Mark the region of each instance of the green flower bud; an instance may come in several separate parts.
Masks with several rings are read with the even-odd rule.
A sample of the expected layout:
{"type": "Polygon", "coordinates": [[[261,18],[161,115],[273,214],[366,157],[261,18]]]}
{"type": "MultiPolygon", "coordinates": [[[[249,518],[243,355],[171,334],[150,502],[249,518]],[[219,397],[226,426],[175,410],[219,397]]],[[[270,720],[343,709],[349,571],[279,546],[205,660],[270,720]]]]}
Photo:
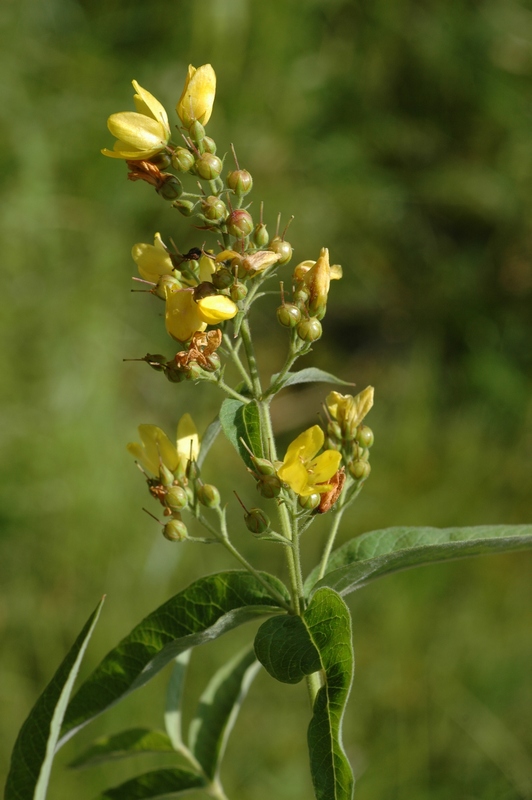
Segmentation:
{"type": "Polygon", "coordinates": [[[151,164],[153,164],[159,168],[159,170],[163,171],[169,167],[171,163],[171,157],[166,153],[162,152],[154,156],[152,156],[149,160],[151,164]]]}
{"type": "Polygon", "coordinates": [[[278,307],[277,312],[277,319],[282,326],[289,328],[295,327],[301,320],[301,311],[295,304],[286,304],[286,303],[278,307]]]}
{"type": "Polygon", "coordinates": [[[159,466],[159,477],[160,481],[164,486],[168,487],[172,485],[174,480],[174,475],[162,462],[159,466]]]}
{"type": "Polygon", "coordinates": [[[186,491],[180,485],[172,485],[167,491],[164,499],[165,505],[173,511],[179,511],[185,508],[188,503],[188,499],[186,491]]]}
{"type": "Polygon", "coordinates": [[[298,496],[298,504],[302,509],[310,511],[316,509],[320,503],[321,497],[320,493],[314,493],[304,496],[298,496]]]}
{"type": "Polygon", "coordinates": [[[316,341],[322,336],[322,325],[316,318],[303,319],[297,326],[297,334],[303,341],[312,342],[316,341]]]}
{"type": "Polygon", "coordinates": [[[227,208],[224,202],[219,198],[215,196],[209,196],[202,201],[202,212],[207,219],[213,221],[219,221],[225,219],[227,215],[227,208]]]}
{"type": "Polygon", "coordinates": [[[292,247],[289,242],[285,241],[280,237],[276,235],[269,244],[269,250],[279,254],[281,257],[278,263],[280,265],[285,265],[291,260],[293,251],[292,247]]]}
{"type": "Polygon", "coordinates": [[[294,302],[302,309],[306,307],[306,304],[309,298],[309,294],[308,290],[304,287],[300,287],[294,292],[293,296],[294,302]]]}
{"type": "Polygon", "coordinates": [[[327,433],[330,438],[341,442],[342,438],[342,430],[340,426],[337,422],[332,421],[327,424],[327,433]]]}
{"type": "Polygon", "coordinates": [[[171,366],[169,367],[167,366],[165,370],[165,377],[171,382],[175,383],[179,383],[186,379],[186,374],[181,370],[179,370],[171,366]]]}
{"type": "Polygon", "coordinates": [[[260,475],[270,475],[268,476],[276,475],[276,471],[275,467],[272,462],[266,459],[253,456],[252,455],[251,459],[254,466],[257,471],[260,475]]]}
{"type": "Polygon", "coordinates": [[[253,240],[257,247],[264,247],[268,244],[269,240],[269,235],[266,226],[262,223],[258,223],[253,232],[253,240]]]}
{"type": "Polygon", "coordinates": [[[257,483],[257,491],[264,497],[268,499],[272,499],[279,496],[281,489],[281,480],[275,475],[262,475],[257,483]]]}
{"type": "Polygon", "coordinates": [[[200,486],[197,493],[198,499],[201,504],[209,508],[217,508],[220,504],[220,494],[218,490],[214,485],[209,484],[205,484],[200,486]]]}
{"type": "Polygon", "coordinates": [[[209,372],[213,372],[219,369],[221,365],[221,360],[219,354],[214,352],[206,356],[206,363],[204,369],[209,372]]]}
{"type": "Polygon", "coordinates": [[[178,178],[172,175],[168,175],[162,184],[157,190],[158,194],[166,200],[172,201],[179,197],[182,193],[183,189],[182,185],[178,178]]]}
{"type": "Polygon", "coordinates": [[[244,519],[247,528],[254,534],[260,534],[264,533],[270,529],[270,522],[269,518],[262,509],[257,508],[253,508],[245,514],[244,519]]]}
{"type": "Polygon", "coordinates": [[[203,147],[205,152],[212,154],[216,153],[217,148],[215,140],[208,136],[203,137],[203,147]]]}
{"type": "Polygon", "coordinates": [[[234,277],[232,271],[225,267],[223,267],[213,274],[211,280],[215,287],[220,290],[230,287],[234,281],[234,277]]]}
{"type": "Polygon", "coordinates": [[[172,206],[178,210],[183,216],[188,217],[192,215],[195,207],[195,203],[187,200],[182,200],[180,199],[173,202],[172,206]]]}
{"type": "Polygon", "coordinates": [[[369,448],[373,445],[374,441],[374,435],[372,429],[365,425],[362,425],[358,428],[356,436],[356,440],[361,446],[365,448],[369,448]]]}
{"type": "Polygon", "coordinates": [[[220,176],[223,166],[222,162],[216,155],[209,153],[203,153],[195,160],[195,169],[198,175],[205,180],[213,180],[220,176]]]}
{"type": "Polygon", "coordinates": [[[172,518],[163,528],[163,536],[170,541],[182,541],[188,538],[188,531],[186,526],[181,520],[172,518]]]}
{"type": "Polygon", "coordinates": [[[195,460],[188,460],[186,470],[186,475],[189,481],[194,482],[200,477],[200,470],[198,465],[195,460]]]}
{"type": "Polygon", "coordinates": [[[179,146],[174,152],[171,160],[173,168],[181,172],[188,172],[193,167],[195,160],[194,154],[189,151],[189,150],[179,146]]]}
{"type": "Polygon", "coordinates": [[[246,195],[251,191],[253,184],[252,175],[246,170],[238,169],[229,173],[226,178],[226,186],[233,191],[237,196],[241,197],[246,195]]]}
{"type": "Polygon", "coordinates": [[[205,130],[202,124],[196,120],[191,124],[188,130],[190,137],[194,143],[198,144],[204,139],[205,135],[205,130]]]}
{"type": "Polygon", "coordinates": [[[190,362],[187,367],[186,372],[186,376],[187,380],[195,381],[200,379],[203,377],[204,371],[202,367],[196,362],[190,362]]]}
{"type": "Polygon", "coordinates": [[[247,237],[253,231],[253,221],[251,216],[245,209],[237,209],[232,211],[227,220],[227,228],[230,235],[240,239],[247,237]]]}
{"type": "Polygon", "coordinates": [[[247,296],[248,290],[247,286],[240,282],[236,282],[231,286],[230,291],[230,295],[232,300],[236,303],[241,300],[242,300],[247,296]]]}
{"type": "Polygon", "coordinates": [[[166,300],[168,293],[172,293],[172,292],[182,288],[181,283],[172,275],[162,275],[159,279],[156,287],[152,291],[155,295],[164,300],[166,300]]]}
{"type": "Polygon", "coordinates": [[[367,479],[371,471],[371,467],[368,461],[357,460],[350,463],[348,467],[350,473],[353,478],[357,481],[361,481],[367,479]]]}

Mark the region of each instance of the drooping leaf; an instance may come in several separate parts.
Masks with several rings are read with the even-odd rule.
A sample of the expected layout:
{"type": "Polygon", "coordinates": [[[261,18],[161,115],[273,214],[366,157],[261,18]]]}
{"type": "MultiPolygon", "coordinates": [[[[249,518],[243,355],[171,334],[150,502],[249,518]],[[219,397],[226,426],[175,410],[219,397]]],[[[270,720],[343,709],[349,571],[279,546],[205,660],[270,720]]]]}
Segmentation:
{"type": "Polygon", "coordinates": [[[532,548],[532,525],[487,525],[482,526],[438,529],[431,527],[395,527],[369,532],[350,540],[335,551],[329,559],[326,573],[322,579],[316,583],[318,573],[317,569],[312,572],[306,582],[307,592],[323,586],[329,586],[344,595],[379,577],[409,568],[475,555],[502,553],[532,548]]]}
{"type": "Polygon", "coordinates": [[[187,650],[176,657],[170,680],[167,688],[165,714],[165,728],[174,748],[179,749],[183,743],[182,732],[182,701],[186,671],[190,660],[191,650],[187,650]]]}
{"type": "MultiPolygon", "coordinates": [[[[101,663],[82,685],[69,704],[65,717],[62,744],[88,722],[150,680],[168,663],[183,651],[211,640],[244,623],[261,616],[279,613],[280,607],[260,582],[247,571],[230,571],[201,578],[176,595],[149,615],[103,659],[101,663]]],[[[262,572],[262,577],[282,596],[288,600],[287,588],[273,576],[262,572]]]]}
{"type": "Polygon", "coordinates": [[[353,677],[354,659],[352,650],[350,613],[341,597],[331,589],[323,588],[316,592],[302,617],[285,616],[268,619],[259,629],[255,642],[255,650],[258,658],[272,676],[283,682],[294,683],[319,670],[324,680],[313,704],[313,715],[308,728],[308,741],[312,779],[317,800],[351,800],[354,788],[353,774],[342,746],[341,737],[342,720],[353,677]]]}
{"type": "MultiPolygon", "coordinates": [[[[281,382],[280,388],[285,388],[292,385],[317,382],[321,382],[347,386],[354,386],[355,384],[343,380],[335,376],[320,369],[310,367],[294,372],[288,372],[284,377],[281,382]]],[[[280,373],[272,374],[271,383],[271,387],[279,380],[280,373]]]]}
{"type": "Polygon", "coordinates": [[[134,728],[109,736],[102,737],[94,741],[92,745],[83,752],[68,765],[72,768],[77,768],[93,766],[106,761],[119,759],[143,753],[166,752],[174,752],[171,740],[164,732],[142,728],[134,728]]]}
{"type": "Polygon", "coordinates": [[[256,457],[262,457],[261,431],[258,407],[255,401],[246,404],[229,398],[222,403],[219,416],[222,429],[229,440],[233,445],[248,467],[254,468],[248,451],[242,442],[242,438],[256,457]]]}
{"type": "Polygon", "coordinates": [[[104,597],[88,620],[75,642],[48,685],[37,701],[23,725],[16,740],[12,756],[10,769],[7,779],[4,796],[5,800],[45,800],[53,759],[65,711],[72,688],[89,641],[99,617],[104,600],[104,597]]]}
{"type": "Polygon", "coordinates": [[[201,444],[197,462],[198,466],[201,467],[209,451],[221,430],[221,425],[218,415],[207,427],[201,440],[201,444]]]}
{"type": "Polygon", "coordinates": [[[97,800],[145,800],[158,798],[168,800],[172,798],[179,797],[193,789],[205,787],[205,780],[198,774],[182,768],[167,768],[147,772],[115,787],[105,790],[97,800]]]}
{"type": "Polygon", "coordinates": [[[189,745],[195,757],[211,780],[216,779],[229,735],[234,725],[244,699],[255,676],[260,668],[260,664],[256,660],[253,648],[247,648],[244,652],[238,654],[215,674],[201,697],[189,730],[189,745]]]}

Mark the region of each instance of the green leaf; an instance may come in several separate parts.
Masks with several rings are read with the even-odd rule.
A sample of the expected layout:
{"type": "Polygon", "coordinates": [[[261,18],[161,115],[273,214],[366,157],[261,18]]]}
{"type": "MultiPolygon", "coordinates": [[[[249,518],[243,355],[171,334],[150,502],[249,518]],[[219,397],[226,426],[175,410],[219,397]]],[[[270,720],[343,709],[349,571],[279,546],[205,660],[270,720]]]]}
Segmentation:
{"type": "MultiPolygon", "coordinates": [[[[81,686],[69,705],[65,717],[63,743],[88,722],[152,679],[165,665],[185,650],[212,640],[243,623],[264,615],[279,613],[280,607],[260,582],[247,571],[230,571],[201,578],[165,603],[149,615],[107,655],[95,670],[81,686]]],[[[280,594],[288,599],[286,587],[272,576],[262,572],[262,576],[280,594]]]]}
{"type": "Polygon", "coordinates": [[[233,445],[248,467],[254,468],[248,451],[241,440],[244,440],[254,455],[258,457],[263,457],[259,411],[255,401],[246,404],[234,399],[225,399],[221,407],[219,417],[222,428],[226,436],[233,445]]]}
{"type": "Polygon", "coordinates": [[[316,583],[319,569],[314,570],[307,579],[306,586],[308,591],[324,586],[329,586],[344,595],[379,577],[409,568],[470,556],[532,549],[532,525],[487,525],[483,526],[438,529],[431,527],[395,527],[369,532],[350,540],[334,552],[329,560],[325,577],[316,583]]]}
{"type": "Polygon", "coordinates": [[[45,800],[53,759],[65,711],[72,688],[89,641],[98,620],[104,600],[102,599],[90,617],[70,650],[46,688],[37,701],[23,725],[15,743],[5,789],[4,800],[45,800]]]}
{"type": "Polygon", "coordinates": [[[221,429],[221,424],[218,415],[209,425],[205,431],[201,440],[201,444],[197,462],[198,466],[201,467],[209,451],[217,437],[221,429]]]}
{"type": "Polygon", "coordinates": [[[182,653],[175,659],[175,663],[167,689],[165,715],[165,728],[174,748],[177,750],[183,745],[182,730],[182,711],[181,707],[184,687],[184,681],[191,653],[191,649],[182,653]]]}
{"type": "Polygon", "coordinates": [[[168,799],[178,797],[192,789],[197,789],[206,786],[205,781],[200,775],[182,768],[167,768],[147,772],[115,787],[108,789],[101,794],[99,800],[148,800],[148,798],[163,798],[168,799]]]}
{"type": "Polygon", "coordinates": [[[88,748],[68,765],[72,768],[76,768],[92,766],[110,760],[119,759],[143,753],[164,752],[174,752],[171,740],[163,731],[135,728],[120,732],[116,734],[99,738],[88,748]]]}
{"type": "Polygon", "coordinates": [[[216,779],[229,736],[250,686],[260,667],[256,660],[253,648],[246,648],[216,673],[201,696],[197,710],[190,726],[189,737],[189,745],[195,757],[211,780],[216,779]]]}
{"type": "Polygon", "coordinates": [[[313,707],[313,715],[308,728],[308,741],[312,779],[317,800],[351,800],[354,789],[353,775],[341,742],[342,720],[353,677],[354,661],[352,648],[350,613],[341,597],[331,589],[323,588],[316,592],[302,617],[285,616],[268,619],[259,629],[255,642],[255,650],[258,658],[272,676],[281,682],[296,683],[306,675],[320,671],[324,681],[316,696],[313,707]]]}
{"type": "MultiPolygon", "coordinates": [[[[347,386],[354,386],[354,383],[345,381],[331,374],[316,368],[310,367],[294,372],[288,372],[284,377],[282,381],[281,388],[285,388],[289,386],[304,383],[321,382],[347,386]]],[[[274,385],[281,373],[277,373],[272,376],[270,386],[274,385]]]]}

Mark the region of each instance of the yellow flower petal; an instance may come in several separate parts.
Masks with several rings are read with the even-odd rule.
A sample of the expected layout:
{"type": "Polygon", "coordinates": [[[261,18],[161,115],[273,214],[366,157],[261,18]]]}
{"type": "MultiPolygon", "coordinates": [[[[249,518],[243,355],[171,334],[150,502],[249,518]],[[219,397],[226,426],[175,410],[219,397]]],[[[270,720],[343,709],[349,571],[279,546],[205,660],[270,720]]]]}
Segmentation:
{"type": "Polygon", "coordinates": [[[225,320],[231,319],[236,315],[238,308],[232,300],[224,295],[211,295],[198,301],[197,305],[200,318],[208,324],[213,325],[225,320]]]}
{"type": "Polygon", "coordinates": [[[210,281],[212,276],[216,270],[216,266],[213,260],[203,253],[199,261],[199,274],[200,282],[210,281]]]}
{"type": "Polygon", "coordinates": [[[195,424],[190,414],[186,412],[179,421],[177,428],[177,451],[179,455],[185,456],[187,460],[196,460],[199,454],[199,438],[195,424]]]}
{"type": "Polygon", "coordinates": [[[176,340],[182,342],[188,341],[196,331],[202,331],[206,329],[208,323],[200,315],[198,304],[194,301],[192,291],[188,289],[180,290],[168,295],[166,299],[166,312],[165,319],[167,332],[176,340]]]}
{"type": "Polygon", "coordinates": [[[161,460],[166,467],[172,471],[176,468],[178,460],[178,456],[176,448],[170,441],[162,429],[154,425],[144,424],[138,427],[139,435],[141,439],[142,445],[135,443],[129,443],[127,446],[128,451],[140,462],[143,467],[155,475],[158,475],[161,460]]]}
{"type": "Polygon", "coordinates": [[[324,434],[320,426],[315,425],[305,431],[297,437],[289,446],[285,458],[285,462],[294,460],[296,458],[301,458],[306,461],[312,459],[324,444],[324,434]]]}
{"type": "Polygon", "coordinates": [[[149,116],[161,123],[168,133],[168,139],[171,134],[167,113],[161,103],[149,92],[141,87],[136,80],[132,80],[132,84],[136,91],[134,98],[135,106],[138,112],[144,115],[149,116]]]}
{"type": "Polygon", "coordinates": [[[216,84],[216,76],[211,64],[206,64],[196,69],[191,64],[189,67],[184,89],[176,108],[177,113],[183,125],[188,128],[197,120],[205,126],[210,119],[215,98],[216,84]]]}
{"type": "Polygon", "coordinates": [[[131,253],[133,259],[136,263],[140,274],[143,279],[156,283],[162,275],[171,275],[175,271],[170,257],[165,248],[160,238],[159,233],[155,235],[154,246],[146,243],[138,243],[133,246],[131,253]]]}
{"type": "Polygon", "coordinates": [[[292,490],[298,494],[303,494],[306,488],[308,481],[308,474],[306,469],[302,462],[297,460],[284,464],[279,468],[278,475],[281,480],[289,485],[292,490]]]}
{"type": "Polygon", "coordinates": [[[332,478],[339,468],[341,460],[341,453],[333,450],[326,450],[310,463],[309,468],[311,475],[309,482],[313,485],[324,483],[332,478]]]}
{"type": "Polygon", "coordinates": [[[164,149],[169,137],[162,123],[152,118],[136,112],[122,112],[111,115],[108,119],[107,123],[109,131],[119,140],[134,150],[145,151],[156,149],[160,150],[164,149]]]}
{"type": "Polygon", "coordinates": [[[326,484],[338,470],[341,459],[341,453],[328,449],[315,458],[316,454],[324,444],[324,434],[320,427],[316,425],[308,429],[298,436],[288,447],[284,462],[277,469],[277,474],[282,481],[288,484],[295,493],[302,496],[307,496],[315,492],[324,493],[330,490],[331,486],[326,484]]]}

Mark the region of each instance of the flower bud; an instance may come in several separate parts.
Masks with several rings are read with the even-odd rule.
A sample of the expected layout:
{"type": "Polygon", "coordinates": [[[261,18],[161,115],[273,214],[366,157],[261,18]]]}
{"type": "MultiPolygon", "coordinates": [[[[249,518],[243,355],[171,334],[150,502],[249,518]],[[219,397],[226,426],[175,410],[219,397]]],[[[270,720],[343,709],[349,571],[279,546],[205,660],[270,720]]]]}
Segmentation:
{"type": "Polygon", "coordinates": [[[252,463],[257,471],[260,475],[276,475],[276,471],[275,467],[273,463],[267,459],[259,458],[255,456],[251,456],[252,463]]]}
{"type": "Polygon", "coordinates": [[[307,319],[303,319],[297,326],[297,335],[303,340],[307,342],[313,342],[318,340],[322,334],[322,326],[318,319],[312,317],[307,319]]]}
{"type": "Polygon", "coordinates": [[[188,499],[186,491],[180,485],[172,485],[167,491],[164,499],[165,505],[173,511],[179,511],[187,507],[188,499]]]}
{"type": "Polygon", "coordinates": [[[189,128],[189,133],[190,137],[194,143],[198,144],[204,139],[205,135],[205,130],[203,126],[199,121],[195,120],[189,128]]]}
{"type": "Polygon", "coordinates": [[[195,460],[187,460],[186,472],[186,476],[190,482],[195,482],[200,476],[200,470],[198,465],[195,460]]]}
{"type": "Polygon", "coordinates": [[[182,200],[180,199],[173,202],[172,205],[175,208],[184,216],[188,217],[192,215],[195,207],[195,203],[187,200],[182,200]]]}
{"type": "Polygon", "coordinates": [[[279,496],[281,489],[281,480],[275,475],[261,475],[259,480],[257,483],[257,491],[264,497],[268,499],[272,499],[279,496]]]}
{"type": "Polygon", "coordinates": [[[209,63],[196,69],[190,64],[182,95],[176,107],[177,113],[183,125],[188,129],[197,119],[203,126],[207,124],[211,116],[216,90],[216,78],[214,70],[209,63]]]}
{"type": "Polygon", "coordinates": [[[203,137],[203,145],[204,151],[212,154],[216,153],[217,148],[215,140],[208,136],[203,137]]]}
{"type": "Polygon", "coordinates": [[[245,514],[244,519],[247,528],[254,534],[260,534],[264,533],[270,529],[270,522],[269,518],[262,509],[257,508],[253,508],[245,514]]]}
{"type": "Polygon", "coordinates": [[[301,311],[295,304],[284,304],[277,308],[277,319],[282,326],[289,328],[295,327],[301,320],[301,311]]]}
{"type": "Polygon", "coordinates": [[[316,316],[320,319],[325,315],[327,301],[330,285],[330,276],[331,272],[329,260],[329,253],[327,248],[322,248],[318,259],[314,265],[304,276],[304,281],[309,291],[309,301],[308,306],[310,313],[316,316]]]}
{"type": "Polygon", "coordinates": [[[213,274],[212,278],[212,282],[217,289],[221,290],[230,287],[234,281],[234,277],[232,271],[224,267],[223,267],[213,274]]]}
{"type": "Polygon", "coordinates": [[[281,257],[278,263],[281,265],[287,264],[291,260],[293,251],[292,247],[289,242],[285,241],[281,237],[277,236],[273,238],[269,244],[269,249],[274,252],[279,254],[281,257]]]}
{"type": "Polygon", "coordinates": [[[374,435],[372,429],[365,425],[361,425],[358,429],[356,436],[356,440],[361,446],[365,448],[369,448],[373,445],[374,441],[374,435]]]}
{"type": "Polygon", "coordinates": [[[152,291],[155,295],[164,300],[167,300],[168,295],[182,288],[180,281],[172,275],[162,275],[157,282],[157,286],[152,291]]]}
{"type": "Polygon", "coordinates": [[[219,369],[221,365],[221,360],[219,355],[215,351],[207,356],[205,356],[205,360],[204,369],[209,372],[213,372],[219,369]]]}
{"type": "Polygon", "coordinates": [[[357,481],[361,481],[367,479],[371,471],[371,467],[368,461],[357,460],[350,463],[348,467],[350,473],[353,478],[357,481]]]}
{"type": "Polygon", "coordinates": [[[241,197],[246,195],[251,191],[253,184],[252,175],[246,170],[238,169],[229,173],[226,178],[226,186],[233,191],[237,196],[241,197]]]}
{"type": "Polygon", "coordinates": [[[240,282],[236,282],[231,286],[230,291],[230,295],[232,300],[236,303],[246,297],[248,292],[246,285],[240,282]]]}
{"type": "Polygon", "coordinates": [[[168,365],[165,370],[165,377],[171,382],[175,383],[179,383],[186,379],[186,373],[181,370],[177,369],[172,366],[168,367],[168,365]]]}
{"type": "Polygon", "coordinates": [[[220,504],[220,494],[218,490],[214,485],[209,484],[205,484],[200,486],[197,493],[198,499],[201,504],[209,508],[217,508],[220,504]]]}
{"type": "Polygon", "coordinates": [[[311,511],[318,507],[321,497],[320,493],[314,493],[304,496],[298,496],[298,505],[304,510],[311,511]]]}
{"type": "Polygon", "coordinates": [[[187,149],[182,147],[177,147],[174,152],[171,160],[173,168],[181,172],[188,172],[193,167],[195,160],[194,154],[187,149]]]}
{"type": "Polygon", "coordinates": [[[259,223],[255,228],[253,234],[253,240],[257,247],[264,247],[268,244],[269,240],[269,235],[265,224],[259,223]]]}
{"type": "Polygon", "coordinates": [[[173,201],[181,195],[183,188],[181,183],[178,178],[172,175],[168,174],[161,186],[157,190],[158,194],[166,200],[173,201]]]}
{"type": "Polygon", "coordinates": [[[170,166],[171,162],[171,157],[166,153],[162,152],[150,158],[149,162],[157,167],[161,171],[163,171],[170,166]]]}
{"type": "Polygon", "coordinates": [[[203,153],[195,160],[195,169],[198,175],[205,180],[213,180],[220,176],[223,165],[221,160],[216,155],[209,153],[203,153]]]}
{"type": "Polygon", "coordinates": [[[209,196],[202,200],[202,212],[207,219],[213,221],[219,221],[224,219],[227,215],[227,208],[224,202],[219,197],[213,196],[209,196]]]}
{"type": "Polygon", "coordinates": [[[160,463],[159,468],[159,477],[160,481],[164,486],[168,487],[172,485],[174,480],[174,475],[169,468],[164,465],[164,463],[160,463]]]}
{"type": "Polygon", "coordinates": [[[188,538],[188,531],[186,526],[181,520],[172,518],[163,528],[163,536],[170,541],[182,541],[188,538]]]}
{"type": "Polygon", "coordinates": [[[330,438],[335,440],[341,442],[342,438],[342,430],[340,426],[337,422],[332,421],[327,424],[327,433],[330,438]]]}
{"type": "Polygon", "coordinates": [[[306,287],[300,286],[294,291],[293,298],[295,303],[302,309],[306,308],[306,304],[309,298],[309,293],[306,287]]]}
{"type": "Polygon", "coordinates": [[[251,216],[245,209],[237,209],[232,211],[227,220],[227,227],[229,234],[239,239],[247,237],[253,231],[253,221],[251,216]]]}

